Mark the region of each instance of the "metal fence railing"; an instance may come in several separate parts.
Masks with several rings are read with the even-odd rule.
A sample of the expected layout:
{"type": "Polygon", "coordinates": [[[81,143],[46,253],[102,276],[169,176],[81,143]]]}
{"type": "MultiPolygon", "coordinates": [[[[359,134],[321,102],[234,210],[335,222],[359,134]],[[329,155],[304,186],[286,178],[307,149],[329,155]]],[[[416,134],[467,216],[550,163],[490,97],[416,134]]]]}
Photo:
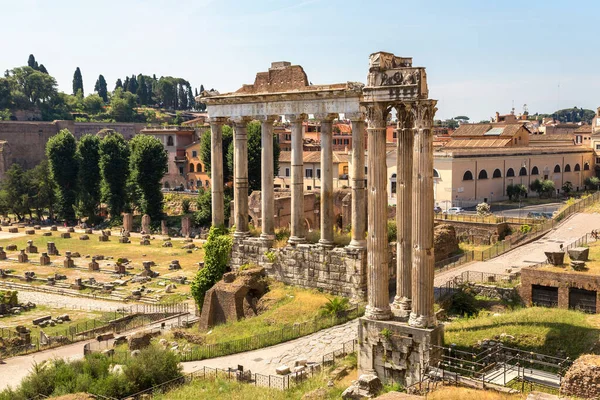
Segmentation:
{"type": "Polygon", "coordinates": [[[492,214],[488,215],[462,214],[445,214],[439,213],[435,215],[435,219],[439,221],[448,221],[467,222],[478,223],[493,224],[506,223],[523,225],[524,224],[536,224],[541,222],[540,218],[520,217],[508,217],[500,215],[496,215],[492,214]]]}
{"type": "Polygon", "coordinates": [[[509,287],[515,286],[520,283],[520,276],[516,275],[491,273],[490,272],[474,271],[465,271],[439,286],[434,288],[434,293],[436,300],[447,295],[455,293],[461,286],[467,283],[479,283],[497,285],[495,284],[505,285],[509,287]]]}

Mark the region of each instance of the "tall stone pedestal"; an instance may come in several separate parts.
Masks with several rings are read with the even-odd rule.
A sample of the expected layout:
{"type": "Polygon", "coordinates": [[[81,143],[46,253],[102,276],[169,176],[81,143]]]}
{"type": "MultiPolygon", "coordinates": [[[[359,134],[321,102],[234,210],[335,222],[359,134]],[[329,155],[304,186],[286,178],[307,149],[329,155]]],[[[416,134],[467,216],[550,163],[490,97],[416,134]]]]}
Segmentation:
{"type": "Polygon", "coordinates": [[[364,374],[376,374],[381,380],[383,384],[389,384],[398,383],[404,386],[409,386],[421,380],[427,366],[436,364],[440,358],[437,354],[439,350],[431,346],[443,346],[443,324],[431,329],[414,328],[402,322],[392,321],[381,321],[371,320],[364,317],[360,319],[358,338],[360,348],[358,362],[359,375],[364,374]]]}

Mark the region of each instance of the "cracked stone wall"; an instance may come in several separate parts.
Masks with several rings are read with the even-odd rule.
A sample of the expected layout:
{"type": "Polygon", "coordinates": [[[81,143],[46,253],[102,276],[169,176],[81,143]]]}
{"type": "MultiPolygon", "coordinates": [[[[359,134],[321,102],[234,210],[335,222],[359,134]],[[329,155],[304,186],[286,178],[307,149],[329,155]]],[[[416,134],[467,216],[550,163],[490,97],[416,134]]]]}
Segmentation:
{"type": "Polygon", "coordinates": [[[307,288],[321,289],[326,292],[362,300],[366,299],[367,288],[366,283],[367,263],[366,250],[357,250],[346,248],[325,249],[318,245],[306,244],[275,249],[263,245],[258,238],[248,238],[235,241],[232,250],[231,265],[233,270],[245,264],[256,264],[264,267],[269,276],[284,283],[307,288]]]}

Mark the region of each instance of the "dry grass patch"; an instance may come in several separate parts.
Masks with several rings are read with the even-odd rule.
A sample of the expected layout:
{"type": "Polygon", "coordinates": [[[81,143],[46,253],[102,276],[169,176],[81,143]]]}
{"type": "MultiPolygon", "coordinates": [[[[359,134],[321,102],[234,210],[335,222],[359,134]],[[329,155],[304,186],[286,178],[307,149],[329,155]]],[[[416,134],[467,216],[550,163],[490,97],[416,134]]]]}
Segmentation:
{"type": "Polygon", "coordinates": [[[463,400],[467,399],[490,400],[511,400],[524,399],[527,395],[519,394],[505,394],[493,391],[486,391],[474,389],[457,387],[444,387],[441,389],[433,392],[428,395],[427,398],[433,400],[463,400]]]}

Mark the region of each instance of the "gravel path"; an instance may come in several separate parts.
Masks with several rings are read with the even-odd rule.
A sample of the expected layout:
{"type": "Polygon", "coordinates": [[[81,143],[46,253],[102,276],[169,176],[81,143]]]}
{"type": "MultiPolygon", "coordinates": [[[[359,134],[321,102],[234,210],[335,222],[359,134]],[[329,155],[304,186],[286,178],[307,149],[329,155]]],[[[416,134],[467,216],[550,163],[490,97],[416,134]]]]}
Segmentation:
{"type": "Polygon", "coordinates": [[[87,298],[81,298],[66,296],[55,294],[30,291],[19,290],[18,297],[20,302],[26,302],[30,301],[39,305],[45,305],[57,308],[75,309],[101,311],[113,311],[119,308],[128,307],[129,303],[116,302],[112,301],[87,298]]]}
{"type": "Polygon", "coordinates": [[[320,362],[323,356],[341,348],[343,344],[357,338],[358,328],[358,318],[344,324],[325,329],[310,335],[277,345],[253,351],[199,361],[195,361],[182,363],[186,373],[196,371],[205,366],[215,368],[227,368],[242,365],[254,373],[269,374],[275,374],[275,369],[283,364],[293,367],[294,361],[299,358],[305,358],[310,362],[320,362]]]}
{"type": "Polygon", "coordinates": [[[600,229],[600,213],[588,214],[581,213],[574,215],[567,219],[560,225],[541,238],[535,241],[512,250],[505,254],[487,261],[471,263],[461,267],[435,275],[434,285],[438,287],[465,271],[473,271],[506,274],[506,269],[511,268],[517,270],[522,267],[542,262],[546,259],[544,251],[558,251],[561,243],[566,247],[594,229],[600,229]]]}

